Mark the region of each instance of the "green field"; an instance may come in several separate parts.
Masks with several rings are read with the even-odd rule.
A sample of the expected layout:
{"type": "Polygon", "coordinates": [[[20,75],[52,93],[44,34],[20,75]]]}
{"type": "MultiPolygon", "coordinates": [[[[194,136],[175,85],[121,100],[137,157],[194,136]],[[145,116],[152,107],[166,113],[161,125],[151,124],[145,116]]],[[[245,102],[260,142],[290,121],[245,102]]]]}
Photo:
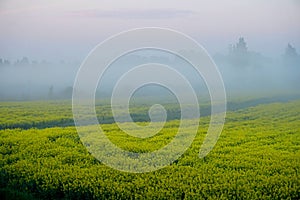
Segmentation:
{"type": "MultiPolygon", "coordinates": [[[[199,150],[207,131],[209,120],[209,112],[201,118],[198,133],[191,146],[181,157],[169,166],[153,172],[137,174],[121,172],[110,168],[106,166],[92,156],[83,145],[73,125],[71,105],[69,101],[35,102],[0,102],[0,150],[1,154],[0,173],[1,199],[149,199],[300,199],[300,100],[283,101],[271,103],[265,99],[247,101],[245,100],[230,102],[225,124],[222,134],[213,150],[203,160],[198,157],[199,150]]],[[[99,103],[96,108],[99,120],[103,123],[102,127],[107,133],[109,139],[123,149],[135,152],[150,152],[162,147],[171,141],[178,128],[179,121],[176,106],[172,105],[167,105],[168,114],[172,114],[163,129],[155,136],[145,139],[135,138],[124,134],[113,121],[109,108],[104,104],[99,103]]],[[[147,115],[144,111],[149,108],[145,105],[131,108],[139,124],[147,124],[147,115]]],[[[92,130],[94,125],[90,125],[85,128],[92,130]]],[[[193,119],[186,119],[192,123],[193,119]]]]}

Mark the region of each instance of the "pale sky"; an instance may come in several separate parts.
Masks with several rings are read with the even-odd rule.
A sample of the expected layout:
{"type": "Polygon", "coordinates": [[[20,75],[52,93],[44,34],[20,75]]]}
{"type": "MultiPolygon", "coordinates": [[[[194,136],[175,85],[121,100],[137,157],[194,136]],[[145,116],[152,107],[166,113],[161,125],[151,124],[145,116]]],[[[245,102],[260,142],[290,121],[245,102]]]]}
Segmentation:
{"type": "Polygon", "coordinates": [[[221,1],[213,0],[190,0],[186,1],[178,0],[67,0],[53,0],[49,1],[31,0],[0,0],[0,58],[16,59],[26,56],[32,59],[40,60],[44,59],[51,60],[75,60],[82,61],[92,48],[109,36],[128,29],[152,26],[170,28],[184,33],[194,38],[208,50],[212,55],[218,52],[226,53],[229,44],[236,42],[240,36],[244,36],[250,50],[258,51],[268,56],[280,57],[289,41],[300,52],[300,1],[294,0],[225,0],[221,1]]]}

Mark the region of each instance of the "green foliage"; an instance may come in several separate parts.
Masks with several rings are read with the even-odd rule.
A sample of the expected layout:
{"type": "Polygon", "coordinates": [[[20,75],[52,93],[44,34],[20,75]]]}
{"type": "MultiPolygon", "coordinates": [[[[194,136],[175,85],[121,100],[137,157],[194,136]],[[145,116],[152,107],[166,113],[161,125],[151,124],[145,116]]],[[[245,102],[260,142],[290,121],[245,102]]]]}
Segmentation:
{"type": "MultiPolygon", "coordinates": [[[[74,126],[74,124],[71,101],[66,100],[64,101],[56,101],[43,101],[21,102],[0,102],[0,129],[13,128],[17,128],[28,129],[34,127],[38,128],[61,127],[74,126]]],[[[234,111],[252,106],[274,102],[283,102],[295,99],[299,99],[300,95],[292,93],[281,96],[276,95],[261,97],[261,98],[250,96],[240,98],[235,97],[228,102],[227,106],[227,110],[234,111]]],[[[148,111],[153,104],[158,102],[150,99],[148,101],[144,99],[138,99],[130,103],[130,113],[134,122],[150,122],[148,111]]],[[[108,100],[98,100],[95,107],[98,120],[102,124],[110,124],[115,123],[108,100]]],[[[172,103],[164,102],[162,104],[167,112],[167,121],[178,119],[181,119],[181,112],[177,103],[172,103]]],[[[201,116],[206,116],[210,115],[210,105],[207,100],[204,100],[200,105],[201,116]]],[[[123,111],[121,106],[117,111],[123,111]]],[[[89,116],[85,116],[88,121],[89,116]]]]}
{"type": "MultiPolygon", "coordinates": [[[[155,172],[139,174],[132,174],[116,171],[104,165],[89,154],[81,142],[74,127],[61,127],[41,129],[31,128],[27,130],[19,129],[10,129],[0,130],[0,189],[1,198],[30,199],[31,195],[41,199],[184,199],[300,199],[300,114],[300,100],[292,102],[261,105],[228,113],[224,130],[215,148],[203,159],[198,159],[198,153],[206,133],[209,121],[208,117],[201,118],[198,133],[191,147],[176,161],[171,165],[155,172]]],[[[176,133],[178,126],[178,120],[167,122],[161,132],[151,138],[141,139],[128,136],[119,129],[116,124],[106,124],[102,126],[110,140],[123,149],[138,152],[146,152],[158,149],[170,142],[176,133]]],[[[58,112],[57,116],[62,116],[69,108],[62,104],[60,108],[54,109],[60,104],[54,103],[53,107],[49,106],[49,115],[43,111],[34,118],[31,112],[33,122],[45,120],[42,116],[48,119],[55,119],[55,112],[58,112]]],[[[17,106],[6,112],[7,119],[12,119],[17,114],[24,113],[24,121],[28,120],[26,112],[17,106]]],[[[88,126],[86,128],[92,130],[94,126],[88,126]]],[[[9,107],[6,103],[3,107],[9,107]]]]}

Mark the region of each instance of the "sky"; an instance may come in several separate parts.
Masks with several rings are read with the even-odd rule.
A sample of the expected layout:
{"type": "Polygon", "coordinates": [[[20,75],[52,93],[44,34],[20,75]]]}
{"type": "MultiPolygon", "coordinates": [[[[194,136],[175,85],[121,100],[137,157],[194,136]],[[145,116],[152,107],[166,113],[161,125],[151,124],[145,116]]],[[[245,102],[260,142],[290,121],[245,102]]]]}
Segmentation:
{"type": "Polygon", "coordinates": [[[300,52],[300,1],[294,0],[225,0],[221,1],[213,0],[190,0],[184,1],[178,0],[62,0],[41,1],[37,0],[0,0],[0,58],[14,60],[26,56],[32,60],[43,60],[58,61],[63,60],[81,62],[96,45],[110,36],[129,29],[145,27],[161,27],[173,29],[189,35],[203,45],[211,55],[219,52],[226,53],[229,45],[237,42],[239,37],[244,36],[250,50],[257,51],[267,56],[276,57],[282,55],[289,42],[300,52]]]}

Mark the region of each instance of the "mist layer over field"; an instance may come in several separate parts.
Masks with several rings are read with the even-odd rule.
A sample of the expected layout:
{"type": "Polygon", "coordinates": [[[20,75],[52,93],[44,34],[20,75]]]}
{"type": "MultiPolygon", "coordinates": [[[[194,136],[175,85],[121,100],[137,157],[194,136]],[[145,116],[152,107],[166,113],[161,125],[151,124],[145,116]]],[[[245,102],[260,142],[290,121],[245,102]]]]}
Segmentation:
{"type": "MultiPolygon", "coordinates": [[[[268,95],[279,94],[296,93],[299,91],[300,79],[300,57],[295,49],[292,45],[288,44],[286,48],[282,50],[283,54],[272,57],[267,57],[255,51],[249,50],[246,42],[244,38],[240,38],[235,44],[230,46],[229,51],[225,54],[214,54],[211,59],[215,62],[222,76],[228,97],[235,96],[268,95]]],[[[66,62],[62,61],[58,63],[50,61],[33,61],[25,57],[22,60],[12,61],[0,59],[0,100],[8,100],[67,99],[71,97],[76,74],[82,63],[78,62],[66,62]]],[[[197,72],[192,65],[182,58],[169,52],[148,49],[146,50],[135,51],[122,56],[109,65],[104,75],[99,82],[96,97],[101,99],[110,98],[113,88],[121,77],[134,67],[140,65],[150,63],[158,63],[167,65],[176,70],[186,78],[193,87],[198,97],[207,99],[209,96],[204,80],[197,72]]],[[[172,95],[166,88],[151,84],[139,88],[135,95],[140,96],[156,97],[167,99],[172,95]]],[[[167,73],[158,72],[157,75],[162,79],[169,76],[167,73]]],[[[180,88],[182,83],[174,79],[174,86],[180,88]]],[[[135,79],[143,79],[148,74],[143,74],[135,79]]],[[[125,83],[130,86],[134,80],[125,83]]],[[[197,55],[197,51],[188,53],[197,55]]]]}

